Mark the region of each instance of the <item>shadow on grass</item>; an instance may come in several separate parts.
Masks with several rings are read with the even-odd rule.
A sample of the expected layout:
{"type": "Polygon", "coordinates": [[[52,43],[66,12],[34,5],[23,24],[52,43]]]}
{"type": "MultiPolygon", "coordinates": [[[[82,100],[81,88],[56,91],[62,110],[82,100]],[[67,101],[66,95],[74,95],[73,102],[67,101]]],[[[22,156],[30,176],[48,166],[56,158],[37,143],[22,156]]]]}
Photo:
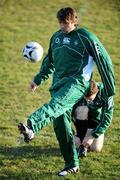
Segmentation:
{"type": "Polygon", "coordinates": [[[7,127],[0,127],[0,130],[7,130],[9,128],[7,127]]]}
{"type": "Polygon", "coordinates": [[[9,160],[11,158],[15,158],[15,157],[19,159],[20,157],[20,159],[23,158],[28,158],[32,157],[33,158],[37,158],[41,156],[43,156],[47,154],[48,158],[50,156],[60,156],[60,150],[58,148],[54,148],[49,146],[50,147],[31,146],[23,146],[21,147],[0,147],[0,153],[1,155],[5,155],[6,159],[8,156],[9,160]]]}
{"type": "MultiPolygon", "coordinates": [[[[46,164],[49,163],[49,159],[54,156],[54,157],[57,156],[57,157],[61,156],[60,151],[58,148],[54,148],[50,146],[45,146],[43,147],[39,146],[35,146],[31,145],[33,146],[12,147],[6,147],[4,146],[0,147],[0,156],[5,156],[1,158],[4,161],[0,161],[0,167],[5,167],[9,168],[7,170],[3,168],[2,173],[3,175],[0,174],[0,179],[15,179],[20,180],[18,179],[26,180],[30,178],[28,177],[32,177],[29,179],[41,179],[46,180],[46,178],[49,179],[49,178],[52,179],[52,177],[56,177],[57,173],[55,169],[45,169],[44,166],[37,171],[37,173],[34,172],[34,171],[31,173],[30,169],[35,168],[34,165],[29,167],[28,169],[24,167],[28,166],[26,165],[26,166],[24,165],[22,170],[18,168],[16,172],[8,167],[10,167],[10,164],[15,166],[17,169],[17,162],[22,161],[22,160],[26,163],[26,158],[29,162],[30,159],[34,159],[36,162],[40,163],[40,161],[44,162],[44,157],[46,160],[46,164]],[[48,159],[48,163],[47,161],[48,159]]],[[[53,166],[54,168],[54,163],[53,166]]]]}

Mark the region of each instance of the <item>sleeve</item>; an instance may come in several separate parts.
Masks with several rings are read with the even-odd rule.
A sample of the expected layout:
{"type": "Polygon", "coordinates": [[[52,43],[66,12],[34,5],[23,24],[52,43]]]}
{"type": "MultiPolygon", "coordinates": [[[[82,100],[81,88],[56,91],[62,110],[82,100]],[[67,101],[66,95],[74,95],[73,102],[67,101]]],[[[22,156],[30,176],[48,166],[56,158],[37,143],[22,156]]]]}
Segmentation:
{"type": "Polygon", "coordinates": [[[43,60],[39,73],[35,76],[33,81],[38,85],[39,85],[50,77],[48,76],[53,73],[54,69],[53,61],[52,57],[51,42],[50,43],[48,53],[44,59],[43,60]]]}
{"type": "Polygon", "coordinates": [[[106,50],[103,46],[102,44],[96,36],[91,33],[92,34],[89,34],[89,50],[88,50],[90,54],[93,58],[96,64],[101,77],[102,81],[104,85],[104,94],[106,98],[107,98],[114,95],[115,93],[115,83],[114,72],[112,62],[110,57],[106,50]]]}
{"type": "Polygon", "coordinates": [[[107,101],[104,101],[104,103],[102,109],[102,113],[101,111],[102,115],[101,120],[99,124],[92,132],[92,136],[96,138],[100,136],[101,134],[105,133],[107,129],[110,125],[112,120],[113,112],[113,108],[114,104],[113,101],[113,97],[109,97],[107,101]]]}

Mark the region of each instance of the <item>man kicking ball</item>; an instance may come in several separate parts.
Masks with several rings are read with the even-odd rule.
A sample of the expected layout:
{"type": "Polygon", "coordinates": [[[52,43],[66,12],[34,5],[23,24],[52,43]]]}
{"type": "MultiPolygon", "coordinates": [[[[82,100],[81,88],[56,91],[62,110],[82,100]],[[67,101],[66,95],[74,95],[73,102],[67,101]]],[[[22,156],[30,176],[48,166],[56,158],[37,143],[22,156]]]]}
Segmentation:
{"type": "Polygon", "coordinates": [[[61,152],[65,162],[63,169],[57,174],[60,176],[64,176],[70,173],[75,173],[79,171],[79,160],[77,152],[75,145],[73,134],[71,126],[72,115],[72,111],[73,107],[79,100],[83,98],[84,94],[88,91],[92,75],[94,68],[94,63],[96,63],[98,69],[105,88],[104,92],[105,96],[105,103],[108,101],[109,97],[115,95],[115,89],[114,74],[112,64],[110,57],[105,49],[101,43],[95,35],[87,30],[77,27],[78,21],[76,12],[73,8],[67,7],[60,9],[57,13],[57,18],[59,23],[60,29],[56,32],[55,32],[51,38],[48,53],[44,59],[41,66],[40,71],[34,78],[31,84],[31,90],[33,91],[43,82],[48,79],[50,74],[53,74],[53,81],[52,85],[50,89],[51,96],[51,100],[46,104],[45,104],[29,116],[27,121],[27,125],[23,124],[19,124],[19,128],[20,132],[24,135],[25,142],[29,142],[42,128],[46,126],[51,122],[53,122],[54,129],[57,139],[59,143],[61,152]]]}

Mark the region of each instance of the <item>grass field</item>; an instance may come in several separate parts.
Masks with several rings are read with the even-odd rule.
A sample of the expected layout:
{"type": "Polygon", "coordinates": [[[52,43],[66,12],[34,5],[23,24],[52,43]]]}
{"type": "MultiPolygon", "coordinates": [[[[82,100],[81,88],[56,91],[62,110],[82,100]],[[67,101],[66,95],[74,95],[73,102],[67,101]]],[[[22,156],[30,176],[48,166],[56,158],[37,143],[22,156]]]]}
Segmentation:
{"type": "MultiPolygon", "coordinates": [[[[0,167],[0,180],[7,179],[12,180],[16,179],[25,180],[33,179],[38,180],[53,180],[62,179],[56,175],[59,170],[63,168],[63,160],[60,153],[58,144],[51,124],[40,132],[41,133],[28,145],[22,143],[20,144],[16,141],[19,134],[17,130],[17,123],[21,121],[24,122],[29,114],[48,101],[50,97],[48,90],[51,83],[51,80],[46,81],[34,94],[29,91],[29,85],[32,79],[39,69],[40,63],[35,64],[27,63],[22,59],[22,49],[26,42],[31,41],[37,41],[42,44],[46,55],[47,51],[48,43],[52,33],[58,29],[58,26],[55,15],[58,9],[65,6],[71,6],[77,9],[79,17],[79,23],[81,27],[86,27],[97,35],[105,46],[109,53],[113,61],[116,79],[116,87],[117,89],[115,98],[115,108],[113,121],[111,127],[107,130],[104,147],[101,153],[89,153],[88,157],[82,160],[80,173],[66,177],[63,179],[77,180],[88,180],[93,179],[97,180],[101,179],[114,180],[120,179],[120,98],[120,52],[119,48],[120,42],[120,7],[119,0],[73,0],[69,1],[65,0],[19,0],[0,0],[0,73],[1,77],[0,82],[1,85],[0,90],[0,167]]],[[[99,76],[97,71],[95,71],[94,78],[95,80],[99,80],[99,76]]]]}

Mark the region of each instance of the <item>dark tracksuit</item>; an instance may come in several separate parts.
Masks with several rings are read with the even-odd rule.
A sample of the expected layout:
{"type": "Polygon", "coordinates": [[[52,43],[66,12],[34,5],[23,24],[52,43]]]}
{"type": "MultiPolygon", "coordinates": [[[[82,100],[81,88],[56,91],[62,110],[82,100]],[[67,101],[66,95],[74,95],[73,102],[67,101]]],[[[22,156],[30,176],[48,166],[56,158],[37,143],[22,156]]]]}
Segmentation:
{"type": "Polygon", "coordinates": [[[64,33],[60,30],[53,34],[52,39],[51,37],[48,53],[44,59],[41,66],[40,71],[34,78],[34,82],[39,85],[47,79],[48,79],[49,75],[53,73],[53,81],[52,85],[50,89],[51,95],[51,101],[45,104],[28,118],[28,123],[31,123],[34,132],[36,133],[39,131],[45,126],[51,122],[53,122],[56,135],[59,142],[60,148],[65,161],[65,167],[79,166],[79,162],[73,138],[73,134],[71,128],[71,112],[73,105],[79,101],[83,96],[89,88],[89,82],[91,78],[93,71],[94,67],[94,63],[96,63],[102,80],[105,88],[104,95],[106,101],[110,96],[114,95],[115,91],[114,78],[114,74],[111,60],[108,54],[105,49],[96,36],[91,33],[87,30],[76,27],[74,30],[67,34],[64,33]]]}

